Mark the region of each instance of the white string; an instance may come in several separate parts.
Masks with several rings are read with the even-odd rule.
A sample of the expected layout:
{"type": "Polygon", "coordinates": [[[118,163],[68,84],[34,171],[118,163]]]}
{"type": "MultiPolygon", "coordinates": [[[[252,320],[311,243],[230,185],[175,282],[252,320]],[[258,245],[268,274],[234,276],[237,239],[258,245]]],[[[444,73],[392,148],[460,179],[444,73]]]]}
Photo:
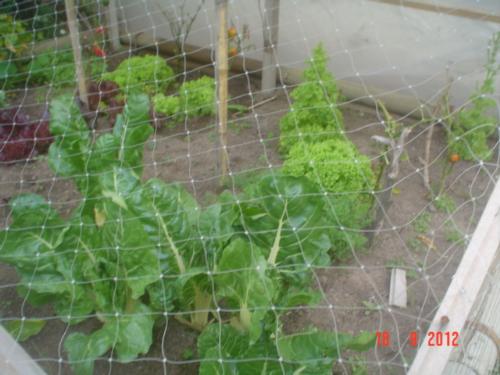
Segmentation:
{"type": "MultiPolygon", "coordinates": [[[[288,308],[278,305],[273,311],[277,321],[282,310],[303,325],[316,325],[329,331],[358,333],[359,327],[348,322],[345,315],[361,316],[359,326],[368,324],[371,330],[392,331],[391,349],[377,347],[368,354],[361,354],[362,363],[372,373],[384,374],[393,369],[405,371],[416,350],[409,347],[408,338],[409,327],[423,334],[439,305],[447,284],[460,260],[464,244],[442,240],[449,224],[467,244],[500,170],[500,149],[498,139],[489,144],[496,151],[494,159],[487,161],[460,162],[448,179],[444,194],[453,198],[456,204],[450,212],[431,212],[432,227],[424,235],[439,248],[435,250],[428,246],[420,253],[410,248],[408,241],[415,238],[414,228],[424,213],[429,213],[434,205],[427,197],[410,197],[423,205],[419,207],[393,194],[393,207],[386,210],[375,193],[375,205],[382,209],[385,224],[377,232],[375,243],[369,251],[357,249],[347,236],[351,259],[324,267],[313,266],[314,286],[321,296],[319,305],[288,308]],[[407,310],[388,306],[388,286],[380,279],[389,267],[380,262],[387,260],[384,246],[390,246],[405,261],[401,267],[407,270],[409,295],[418,288],[407,310]],[[366,283],[362,294],[359,285],[352,285],[352,300],[333,291],[330,284],[354,274],[366,283]],[[369,311],[359,295],[369,296],[380,309],[369,311]],[[416,272],[416,277],[409,279],[411,271],[416,272]]],[[[236,208],[243,214],[243,205],[250,202],[257,203],[266,197],[246,200],[240,197],[240,178],[265,171],[276,178],[284,158],[276,149],[279,138],[276,123],[293,105],[291,94],[300,84],[288,82],[290,69],[303,67],[304,59],[284,58],[280,51],[301,46],[311,56],[316,40],[321,39],[328,43],[327,55],[333,64],[340,59],[348,60],[348,68],[335,77],[340,81],[356,81],[362,89],[363,95],[332,104],[347,113],[361,110],[357,103],[372,101],[377,110],[362,109],[369,117],[354,127],[346,120],[345,139],[361,142],[372,134],[383,134],[387,123],[376,103],[395,94],[405,94],[415,100],[416,108],[394,116],[395,121],[411,126],[422,109],[433,106],[446,90],[445,83],[425,98],[420,95],[421,90],[442,80],[443,73],[438,70],[416,80],[406,77],[409,66],[392,59],[389,49],[403,53],[421,42],[417,28],[413,39],[404,44],[385,42],[383,31],[387,26],[374,20],[368,24],[374,42],[370,45],[353,46],[337,26],[332,37],[319,26],[312,35],[304,25],[310,24],[312,15],[304,12],[302,3],[296,0],[281,3],[289,17],[280,20],[280,34],[293,27],[293,36],[280,41],[275,57],[278,74],[277,100],[257,107],[261,93],[248,61],[263,54],[263,48],[258,43],[248,50],[239,51],[244,71],[230,75],[230,87],[243,87],[244,92],[232,96],[231,102],[247,104],[252,110],[231,122],[236,127],[246,121],[253,126],[240,137],[230,129],[229,141],[226,150],[230,157],[228,190],[237,197],[236,208]],[[370,85],[371,78],[387,75],[397,76],[403,85],[374,92],[370,85]],[[375,49],[385,63],[368,68],[358,57],[375,49]],[[239,161],[238,157],[248,150],[262,155],[261,159],[239,161]],[[275,135],[267,138],[271,128],[275,135]]],[[[210,117],[197,122],[185,114],[175,128],[168,130],[158,128],[144,146],[152,145],[144,162],[145,175],[160,178],[168,185],[180,182],[201,202],[205,191],[218,192],[217,184],[222,176],[211,164],[221,150],[215,143],[203,149],[199,145],[218,129],[217,121],[210,117]],[[177,165],[186,167],[175,182],[169,174],[177,165]],[[166,148],[170,144],[177,145],[182,138],[186,147],[166,148]]],[[[118,2],[122,32],[130,41],[124,51],[108,52],[105,61],[114,63],[125,58],[146,53],[162,57],[160,43],[168,24],[154,3],[144,0],[134,3],[118,2]],[[151,35],[153,42],[148,45],[137,45],[137,35],[151,35]]],[[[26,160],[11,166],[0,162],[0,190],[18,193],[33,191],[26,180],[30,173],[36,175],[38,185],[49,184],[48,190],[43,193],[57,212],[82,203],[82,197],[72,193],[66,200],[58,196],[60,187],[70,181],[35,169],[46,160],[42,157],[33,162],[26,160]],[[20,186],[13,192],[14,183],[20,186]]],[[[215,59],[194,68],[189,64],[192,55],[206,48],[214,50],[218,27],[214,22],[215,3],[207,0],[193,25],[190,36],[209,41],[192,52],[182,51],[180,55],[167,58],[167,62],[182,61],[175,77],[179,85],[215,65],[215,59]]],[[[146,355],[131,362],[131,373],[139,373],[142,366],[157,362],[160,374],[175,373],[175,368],[202,362],[196,355],[188,359],[172,355],[168,344],[171,331],[179,332],[173,317],[186,317],[197,311],[170,311],[164,306],[160,341],[152,344],[159,357],[146,355]]],[[[406,196],[404,190],[417,185],[416,194],[423,194],[422,167],[416,156],[430,124],[420,124],[404,144],[410,159],[402,161],[400,174],[392,186],[383,187],[406,196]]],[[[74,328],[67,323],[55,348],[45,348],[35,360],[40,362],[61,374],[66,373],[68,363],[63,343],[74,328]]],[[[441,165],[447,162],[448,146],[442,136],[442,128],[437,125],[429,168],[433,171],[432,179],[438,182],[441,165]]],[[[5,89],[25,111],[35,111],[40,104],[31,101],[32,73],[27,71],[23,87],[5,89]]],[[[211,286],[213,313],[221,330],[223,317],[232,312],[216,296],[216,273],[211,272],[208,249],[204,247],[204,255],[211,286]]],[[[240,32],[248,19],[263,19],[262,3],[242,15],[237,12],[238,1],[230,1],[230,21],[240,32]]],[[[75,82],[55,82],[56,66],[47,66],[52,80],[36,86],[42,93],[45,107],[57,94],[54,84],[70,84],[75,82]]],[[[0,323],[30,317],[29,289],[13,317],[0,306],[0,323]]],[[[335,26],[342,25],[342,4],[320,0],[319,4],[335,26]]],[[[342,352],[334,368],[339,372],[347,375],[356,359],[342,352]]],[[[105,357],[106,364],[98,363],[98,368],[110,375],[119,371],[112,349],[105,357]]],[[[440,119],[432,119],[433,124],[446,123],[474,101],[468,99],[440,119]]],[[[24,284],[14,279],[1,279],[0,296],[24,284]]],[[[475,79],[484,68],[477,66],[458,75],[455,82],[475,79]]],[[[338,197],[371,193],[367,191],[332,192],[320,185],[321,194],[338,197]]],[[[331,202],[326,200],[328,208],[336,220],[325,229],[340,230],[341,220],[331,202]]],[[[11,219],[7,203],[0,202],[3,227],[8,227],[11,219]]],[[[448,67],[451,72],[471,60],[467,56],[449,62],[448,67]]],[[[416,17],[402,2],[397,8],[402,18],[416,17]]],[[[173,2],[162,10],[172,12],[176,18],[182,17],[178,5],[173,2]]],[[[373,147],[367,157],[373,165],[383,158],[373,147]]],[[[202,234],[199,222],[193,237],[181,240],[178,245],[199,239],[202,234]]],[[[370,18],[368,0],[356,7],[364,12],[360,17],[370,18]]],[[[99,126],[97,113],[91,121],[96,127],[94,137],[105,133],[99,126]]],[[[89,17],[89,21],[103,24],[104,16],[99,12],[89,17]]],[[[431,63],[437,59],[431,54],[422,57],[419,64],[431,63]]],[[[344,228],[353,233],[368,234],[372,229],[344,228]]],[[[117,259],[126,251],[143,251],[147,246],[117,251],[117,259]]],[[[39,318],[51,324],[61,317],[48,315],[39,318]]],[[[218,348],[221,361],[226,362],[220,335],[218,348]]],[[[343,161],[335,161],[322,167],[332,169],[342,165],[343,161]]],[[[282,329],[276,324],[274,334],[276,347],[282,329]]],[[[112,278],[78,282],[83,285],[93,282],[112,282],[112,278]]],[[[27,0],[17,4],[14,20],[20,17],[20,8],[27,0]]],[[[41,232],[54,228],[45,225],[34,229],[41,232]]],[[[19,64],[21,57],[13,57],[8,64],[19,64]]],[[[75,274],[76,252],[69,273],[75,274]]],[[[261,30],[252,30],[254,39],[260,38],[261,30]]],[[[32,42],[30,54],[32,60],[37,54],[32,42]]],[[[85,50],[91,47],[91,40],[82,44],[85,50]]],[[[458,30],[445,30],[451,35],[458,35],[458,30]]],[[[331,129],[322,134],[325,138],[335,131],[331,129]]],[[[103,38],[104,46],[110,46],[110,39],[103,38]]],[[[298,241],[300,251],[306,260],[302,244],[298,241]]],[[[258,246],[247,236],[252,249],[258,246]]],[[[33,13],[38,14],[39,6],[36,2],[33,13]]],[[[498,92],[491,96],[498,104],[498,92]]],[[[315,180],[322,181],[315,168],[315,180]]],[[[39,272],[35,266],[32,281],[39,272]]],[[[285,366],[280,360],[281,370],[285,374],[285,366]]],[[[66,47],[57,52],[72,52],[66,47]]],[[[102,2],[97,2],[98,9],[103,10],[102,2]]],[[[130,84],[128,90],[141,88],[130,84]]],[[[60,12],[54,6],[54,17],[60,12]]],[[[120,217],[123,225],[129,219],[120,217]]],[[[244,229],[236,235],[247,235],[244,229]]],[[[89,251],[113,250],[96,248],[89,251]]],[[[113,294],[119,292],[117,282],[113,294]]],[[[76,298],[74,292],[70,312],[76,298]]],[[[82,223],[81,234],[87,225],[82,223]]],[[[422,18],[422,29],[427,26],[422,18]]],[[[430,1],[437,6],[442,2],[430,1]]],[[[167,279],[176,275],[163,275],[167,279]]],[[[57,27],[54,23],[54,40],[57,27]]],[[[93,313],[86,318],[96,318],[93,313]]]]}

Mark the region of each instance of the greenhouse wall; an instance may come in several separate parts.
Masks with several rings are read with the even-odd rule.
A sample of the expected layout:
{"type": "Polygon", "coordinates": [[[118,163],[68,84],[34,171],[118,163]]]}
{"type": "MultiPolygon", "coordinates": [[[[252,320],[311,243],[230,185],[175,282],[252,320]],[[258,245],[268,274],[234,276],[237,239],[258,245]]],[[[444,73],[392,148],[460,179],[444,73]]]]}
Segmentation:
{"type": "MultiPolygon", "coordinates": [[[[461,105],[482,80],[488,42],[492,35],[500,26],[498,16],[492,16],[499,8],[497,0],[485,0],[478,2],[445,0],[410,2],[435,5],[436,11],[401,6],[380,1],[353,1],[349,0],[323,1],[312,0],[306,1],[282,0],[280,4],[280,22],[278,64],[288,69],[302,69],[305,60],[311,56],[311,50],[318,43],[322,42],[329,52],[331,69],[339,80],[348,81],[361,86],[367,95],[383,92],[413,97],[422,102],[434,102],[442,92],[448,80],[452,80],[451,100],[454,105],[461,105]],[[445,12],[439,6],[461,10],[445,12]],[[460,16],[468,12],[472,13],[474,17],[460,16]]],[[[172,40],[167,20],[161,13],[166,11],[177,12],[182,1],[165,2],[157,0],[120,0],[119,6],[122,19],[125,23],[124,32],[132,37],[139,34],[146,34],[159,40],[172,40]]],[[[236,0],[230,2],[230,22],[240,30],[247,26],[251,37],[242,56],[258,59],[262,58],[262,10],[263,2],[236,0]]],[[[203,47],[213,47],[216,40],[216,25],[215,2],[209,0],[198,16],[189,35],[187,43],[203,47]]],[[[199,3],[195,0],[186,3],[187,11],[194,11],[199,3]]],[[[282,78],[287,78],[283,68],[282,78]]],[[[497,82],[497,93],[500,88],[497,82]]]]}

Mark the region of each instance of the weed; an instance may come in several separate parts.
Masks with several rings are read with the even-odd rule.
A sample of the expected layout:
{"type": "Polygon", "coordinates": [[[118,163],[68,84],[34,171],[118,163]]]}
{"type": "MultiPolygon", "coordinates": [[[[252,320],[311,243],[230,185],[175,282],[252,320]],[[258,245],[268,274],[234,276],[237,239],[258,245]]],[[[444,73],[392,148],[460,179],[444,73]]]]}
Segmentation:
{"type": "Polygon", "coordinates": [[[447,221],[445,224],[445,237],[448,242],[455,243],[458,245],[463,245],[464,243],[464,237],[463,235],[451,221],[447,221]]]}
{"type": "Polygon", "coordinates": [[[350,360],[351,374],[354,375],[368,375],[368,369],[366,364],[366,360],[359,356],[353,356],[350,360]]]}
{"type": "Polygon", "coordinates": [[[415,251],[422,252],[426,250],[426,248],[422,242],[416,238],[414,237],[412,237],[412,238],[408,240],[407,244],[410,249],[415,251]]]}
{"type": "Polygon", "coordinates": [[[447,213],[450,213],[456,210],[456,204],[454,200],[449,196],[443,193],[435,197],[434,204],[434,205],[439,211],[447,213]]]}
{"type": "Polygon", "coordinates": [[[432,218],[430,213],[426,212],[422,212],[415,220],[413,223],[413,227],[416,232],[419,233],[426,233],[429,231],[430,227],[431,218],[432,218]]]}

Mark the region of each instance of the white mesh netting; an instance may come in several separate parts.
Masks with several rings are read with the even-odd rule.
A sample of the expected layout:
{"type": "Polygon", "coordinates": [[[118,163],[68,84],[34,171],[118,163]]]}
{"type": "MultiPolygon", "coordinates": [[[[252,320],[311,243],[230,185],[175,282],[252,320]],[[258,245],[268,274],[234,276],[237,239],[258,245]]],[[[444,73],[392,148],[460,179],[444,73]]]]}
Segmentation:
{"type": "MultiPolygon", "coordinates": [[[[20,356],[19,343],[46,374],[394,374],[407,373],[454,275],[500,175],[498,69],[500,6],[492,1],[401,0],[327,1],[260,0],[255,2],[202,0],[14,1],[0,1],[0,279],[0,374],[31,374],[30,362],[20,356]]],[[[498,268],[496,260],[485,276],[486,283],[462,332],[443,331],[434,346],[456,347],[448,373],[494,373],[498,368],[498,268]]]]}

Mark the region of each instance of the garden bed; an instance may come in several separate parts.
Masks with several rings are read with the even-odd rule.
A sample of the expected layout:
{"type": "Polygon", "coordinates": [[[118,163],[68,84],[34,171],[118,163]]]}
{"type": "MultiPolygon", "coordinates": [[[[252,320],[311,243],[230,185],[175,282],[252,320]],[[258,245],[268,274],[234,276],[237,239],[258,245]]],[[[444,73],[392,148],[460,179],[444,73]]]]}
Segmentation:
{"type": "MultiPolygon", "coordinates": [[[[295,331],[313,325],[322,329],[356,334],[361,330],[391,332],[392,342],[388,348],[377,348],[366,355],[369,373],[374,373],[382,366],[381,373],[402,373],[405,361],[410,364],[416,349],[409,346],[407,340],[409,332],[421,328],[424,332],[447,288],[463,252],[465,235],[471,235],[491,190],[499,165],[456,162],[448,179],[446,195],[455,202],[439,210],[429,203],[428,192],[422,183],[420,158],[425,147],[425,126],[414,128],[407,142],[407,157],[402,160],[396,185],[393,189],[393,203],[387,213],[388,218],[369,249],[356,249],[348,260],[315,271],[316,288],[323,297],[318,306],[293,308],[285,317],[285,330],[295,331]],[[390,271],[392,267],[406,268],[408,280],[408,308],[402,309],[387,307],[390,271]]],[[[184,121],[171,128],[159,128],[147,142],[145,150],[145,178],[157,177],[168,183],[181,182],[203,206],[211,203],[214,195],[225,189],[238,193],[247,181],[260,172],[282,166],[282,160],[278,151],[280,118],[289,110],[290,103],[286,92],[279,92],[275,100],[257,107],[246,114],[233,116],[229,125],[228,148],[232,178],[221,189],[218,176],[215,119],[207,117],[184,121]]],[[[71,328],[59,320],[50,308],[33,308],[16,294],[17,275],[11,267],[0,265],[0,314],[1,318],[39,317],[50,320],[41,334],[22,344],[29,353],[49,373],[71,373],[63,347],[63,339],[72,331],[90,332],[99,325],[95,318],[71,328]]],[[[153,345],[149,353],[126,365],[101,359],[96,362],[95,374],[147,374],[152,373],[195,374],[198,364],[196,349],[196,333],[173,319],[155,327],[153,345]]],[[[3,227],[9,222],[8,200],[21,193],[31,192],[40,194],[52,201],[57,211],[67,215],[82,200],[72,182],[63,178],[55,178],[44,158],[34,161],[0,166],[0,219],[3,227]]],[[[384,135],[384,127],[380,122],[383,118],[369,108],[346,103],[341,105],[347,135],[375,164],[381,152],[371,139],[371,135],[384,135]]],[[[437,127],[432,148],[431,181],[439,181],[443,165],[448,163],[445,131],[437,127]]],[[[236,103],[252,106],[252,93],[257,91],[256,84],[244,77],[233,77],[230,81],[230,92],[236,103]]],[[[28,107],[33,119],[41,115],[45,109],[34,92],[15,99],[28,107]]],[[[348,363],[360,358],[352,356],[336,366],[339,371],[352,368],[348,363]]],[[[105,131],[106,125],[99,124],[97,131],[105,131]]]]}

